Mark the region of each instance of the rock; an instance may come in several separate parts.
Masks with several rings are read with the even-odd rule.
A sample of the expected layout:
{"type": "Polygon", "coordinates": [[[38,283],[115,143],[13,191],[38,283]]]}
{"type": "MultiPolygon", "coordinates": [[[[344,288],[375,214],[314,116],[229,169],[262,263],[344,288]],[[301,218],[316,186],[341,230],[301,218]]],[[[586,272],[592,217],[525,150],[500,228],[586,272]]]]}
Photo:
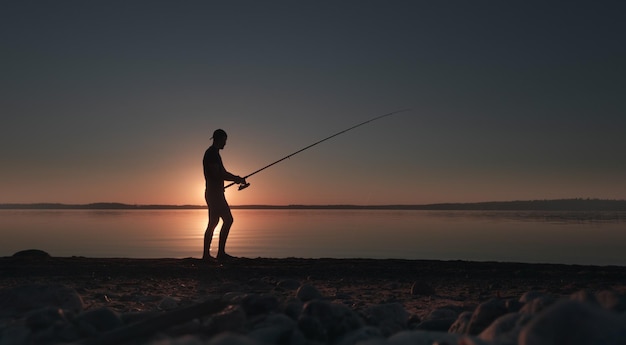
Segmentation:
{"type": "Polygon", "coordinates": [[[570,299],[573,300],[590,303],[597,304],[598,302],[594,294],[588,290],[580,290],[570,295],[570,299]]]}
{"type": "Polygon", "coordinates": [[[120,318],[124,324],[128,324],[137,322],[141,322],[145,320],[156,316],[160,314],[160,312],[155,310],[151,311],[138,311],[122,313],[120,316],[120,318]]]}
{"type": "Polygon", "coordinates": [[[260,279],[256,278],[249,279],[247,282],[247,290],[251,289],[251,287],[254,291],[265,290],[272,288],[276,286],[275,283],[272,283],[268,280],[271,278],[267,277],[265,277],[260,279]]]}
{"type": "Polygon", "coordinates": [[[265,314],[277,310],[279,303],[278,299],[274,295],[268,294],[250,294],[242,299],[241,305],[244,310],[248,316],[253,316],[261,314],[265,314]]]}
{"type": "Polygon", "coordinates": [[[215,337],[208,342],[208,345],[262,345],[253,339],[249,337],[243,335],[226,332],[215,337]]]}
{"type": "Polygon", "coordinates": [[[363,321],[358,314],[343,304],[333,303],[321,300],[314,300],[305,304],[300,317],[298,324],[304,335],[308,338],[322,341],[335,340],[348,333],[364,326],[363,321]]]}
{"type": "MultiPolygon", "coordinates": [[[[405,345],[409,344],[414,345],[419,345],[448,344],[453,345],[460,344],[460,341],[467,338],[467,336],[456,334],[443,332],[421,331],[404,331],[393,335],[387,339],[386,345],[405,345]]],[[[473,342],[477,345],[482,343],[477,343],[473,342]]]]}
{"type": "MultiPolygon", "coordinates": [[[[253,330],[248,333],[248,336],[262,343],[271,344],[292,344],[291,338],[295,335],[296,337],[302,333],[295,334],[294,331],[297,325],[294,320],[283,314],[270,314],[261,322],[255,324],[253,330]]],[[[305,340],[303,336],[301,340],[305,340]]]]}
{"type": "Polygon", "coordinates": [[[438,308],[431,311],[429,313],[424,319],[425,320],[430,320],[451,319],[456,320],[459,314],[458,312],[449,308],[438,308]]]}
{"type": "Polygon", "coordinates": [[[230,282],[226,281],[221,284],[218,285],[216,290],[214,291],[217,293],[222,293],[224,294],[238,292],[244,294],[245,294],[246,288],[243,284],[235,282],[230,282]]]}
{"type": "Polygon", "coordinates": [[[422,322],[422,321],[419,316],[420,315],[412,314],[409,316],[408,325],[410,329],[412,325],[413,326],[417,325],[422,322]]]}
{"type": "Polygon", "coordinates": [[[595,297],[599,305],[608,310],[618,312],[622,312],[626,311],[626,299],[613,290],[603,290],[596,293],[595,297]]]}
{"type": "Polygon", "coordinates": [[[224,332],[234,332],[238,331],[243,328],[246,321],[246,315],[241,307],[235,307],[231,306],[219,313],[214,315],[210,318],[206,327],[207,333],[216,334],[224,332]]]}
{"type": "Polygon", "coordinates": [[[164,339],[149,343],[151,345],[203,345],[206,343],[201,339],[192,335],[186,335],[171,339],[164,339]]]}
{"type": "Polygon", "coordinates": [[[165,297],[159,304],[158,308],[161,310],[165,310],[166,311],[175,309],[179,307],[179,305],[180,301],[178,299],[171,297],[165,297]]]}
{"type": "Polygon", "coordinates": [[[420,281],[417,281],[413,283],[410,291],[411,295],[427,295],[425,296],[433,295],[435,294],[435,290],[429,285],[425,283],[420,281]]]}
{"type": "Polygon", "coordinates": [[[312,300],[321,298],[322,296],[320,292],[313,286],[309,284],[303,284],[303,285],[299,287],[296,293],[296,297],[300,300],[304,302],[307,302],[312,300]]]}
{"type": "Polygon", "coordinates": [[[485,329],[497,318],[507,313],[507,310],[505,304],[501,299],[494,298],[480,304],[473,313],[468,325],[467,334],[476,335],[483,331],[485,329]]]}
{"type": "Polygon", "coordinates": [[[370,326],[366,326],[353,331],[348,333],[341,338],[336,344],[339,345],[350,345],[361,344],[366,341],[381,340],[385,339],[382,333],[378,328],[370,326]]]}
{"type": "Polygon", "coordinates": [[[580,345],[621,345],[626,344],[626,322],[616,314],[592,304],[571,300],[564,300],[554,304],[532,319],[522,330],[519,337],[519,345],[548,345],[557,344],[580,345]]]}
{"type": "Polygon", "coordinates": [[[496,343],[500,345],[508,344],[512,345],[516,345],[519,334],[525,323],[532,317],[530,315],[518,313],[508,313],[498,318],[493,322],[483,331],[479,334],[478,338],[492,343],[496,343]]]}
{"type": "Polygon", "coordinates": [[[545,294],[545,293],[538,291],[532,290],[525,293],[520,297],[519,302],[526,304],[536,298],[538,298],[546,295],[545,294]]]}
{"type": "Polygon", "coordinates": [[[81,297],[74,289],[58,284],[53,285],[30,285],[17,287],[6,290],[0,292],[0,317],[15,316],[22,315],[29,311],[49,307],[57,308],[78,313],[83,310],[83,302],[81,297]]]}
{"type": "Polygon", "coordinates": [[[159,332],[160,333],[166,334],[172,337],[179,337],[184,335],[195,334],[201,333],[204,329],[203,327],[202,320],[198,318],[194,319],[181,322],[177,322],[171,326],[166,328],[159,332]]]}
{"type": "Polygon", "coordinates": [[[304,305],[304,303],[298,299],[293,298],[286,301],[284,306],[283,309],[283,313],[288,316],[294,320],[298,320],[298,318],[299,318],[304,305]]]}
{"type": "Polygon", "coordinates": [[[222,299],[225,303],[230,304],[240,304],[243,300],[243,299],[247,297],[248,294],[238,291],[232,291],[226,293],[222,295],[222,299]]]}
{"type": "Polygon", "coordinates": [[[298,321],[298,327],[305,337],[313,342],[318,342],[322,343],[327,342],[329,336],[327,331],[321,321],[316,318],[312,316],[306,315],[301,315],[298,321]]]}
{"type": "MultiPolygon", "coordinates": [[[[344,304],[334,303],[330,303],[332,314],[332,324],[328,328],[330,339],[334,340],[350,332],[365,326],[365,324],[361,316],[344,304]]],[[[306,310],[306,306],[303,310],[303,314],[306,310]]]]}
{"type": "Polygon", "coordinates": [[[523,304],[518,300],[512,299],[508,299],[506,300],[505,301],[505,309],[506,307],[508,313],[515,313],[519,311],[523,306],[523,304]]]}
{"type": "Polygon", "coordinates": [[[73,321],[77,324],[85,326],[88,325],[93,328],[96,332],[100,333],[112,330],[116,328],[121,327],[123,323],[120,317],[117,313],[112,310],[108,308],[101,308],[97,309],[86,311],[76,316],[73,321]]]}
{"type": "MultiPolygon", "coordinates": [[[[452,344],[455,345],[506,345],[504,344],[499,344],[487,343],[478,338],[469,337],[465,337],[459,339],[457,344],[452,344]]],[[[436,343],[433,345],[447,345],[444,343],[442,344],[436,343]]]]}
{"type": "Polygon", "coordinates": [[[400,303],[388,303],[386,304],[374,305],[368,308],[363,312],[369,324],[380,328],[383,334],[387,336],[407,329],[409,317],[409,314],[400,303]]]}
{"type": "Polygon", "coordinates": [[[415,330],[445,332],[449,330],[456,320],[452,318],[450,319],[441,319],[425,320],[421,322],[414,327],[415,330]]]}
{"type": "Polygon", "coordinates": [[[32,331],[23,324],[13,324],[6,328],[0,330],[0,343],[3,345],[13,345],[30,344],[32,343],[31,339],[32,335],[32,331]]]}
{"type": "Polygon", "coordinates": [[[432,310],[426,315],[424,319],[416,325],[413,329],[417,330],[430,331],[440,331],[444,332],[449,330],[451,326],[455,323],[459,315],[460,308],[456,306],[447,306],[432,310]]]}
{"type": "Polygon", "coordinates": [[[618,312],[622,312],[626,311],[626,300],[625,296],[621,295],[613,290],[604,290],[594,293],[588,290],[580,290],[569,296],[571,300],[596,304],[608,310],[618,312]]]}
{"type": "Polygon", "coordinates": [[[30,312],[25,315],[25,325],[34,331],[54,326],[55,324],[64,323],[68,322],[68,321],[63,310],[56,307],[44,307],[44,308],[35,310],[30,312]]]}
{"type": "Polygon", "coordinates": [[[294,279],[284,279],[286,280],[282,280],[277,283],[277,287],[287,290],[297,290],[301,285],[299,281],[294,279]]]}
{"type": "Polygon", "coordinates": [[[34,259],[38,260],[45,259],[49,259],[52,257],[46,252],[41,250],[35,249],[27,249],[29,250],[24,250],[17,252],[12,255],[12,257],[16,258],[25,259],[34,259]]]}
{"type": "Polygon", "coordinates": [[[452,333],[461,334],[467,334],[469,329],[469,324],[472,317],[473,313],[469,311],[466,311],[461,313],[456,320],[450,327],[448,331],[448,332],[452,333]]]}
{"type": "Polygon", "coordinates": [[[533,315],[537,314],[543,310],[548,306],[556,302],[556,298],[552,296],[548,295],[543,295],[533,299],[527,303],[520,309],[520,313],[524,313],[528,314],[533,315]]]}

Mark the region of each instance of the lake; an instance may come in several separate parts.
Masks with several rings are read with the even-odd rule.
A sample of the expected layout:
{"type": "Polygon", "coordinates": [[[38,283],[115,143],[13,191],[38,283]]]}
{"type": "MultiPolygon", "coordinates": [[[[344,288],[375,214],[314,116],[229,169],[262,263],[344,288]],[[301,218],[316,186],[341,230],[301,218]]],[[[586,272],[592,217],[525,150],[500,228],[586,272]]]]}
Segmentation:
{"type": "MultiPolygon", "coordinates": [[[[626,212],[462,211],[382,210],[271,210],[233,209],[235,221],[228,240],[227,251],[232,255],[251,258],[262,257],[413,259],[459,260],[608,265],[626,266],[626,212]]],[[[137,258],[172,258],[201,257],[203,237],[207,219],[207,210],[0,210],[0,256],[9,256],[18,251],[32,248],[44,250],[54,256],[120,257],[137,258]]],[[[214,245],[218,243],[216,230],[214,245]]]]}

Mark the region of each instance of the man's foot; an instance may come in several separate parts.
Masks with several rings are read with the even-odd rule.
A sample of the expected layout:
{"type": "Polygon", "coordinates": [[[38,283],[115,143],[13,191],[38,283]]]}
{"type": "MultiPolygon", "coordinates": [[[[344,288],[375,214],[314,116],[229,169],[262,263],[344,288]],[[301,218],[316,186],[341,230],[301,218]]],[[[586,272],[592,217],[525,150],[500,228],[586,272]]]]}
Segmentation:
{"type": "Polygon", "coordinates": [[[207,256],[203,256],[202,259],[203,262],[208,263],[215,262],[216,260],[215,258],[209,255],[205,255],[207,256]]]}
{"type": "Polygon", "coordinates": [[[237,259],[237,258],[228,254],[224,253],[219,253],[217,256],[217,260],[220,261],[228,261],[232,260],[237,259]]]}

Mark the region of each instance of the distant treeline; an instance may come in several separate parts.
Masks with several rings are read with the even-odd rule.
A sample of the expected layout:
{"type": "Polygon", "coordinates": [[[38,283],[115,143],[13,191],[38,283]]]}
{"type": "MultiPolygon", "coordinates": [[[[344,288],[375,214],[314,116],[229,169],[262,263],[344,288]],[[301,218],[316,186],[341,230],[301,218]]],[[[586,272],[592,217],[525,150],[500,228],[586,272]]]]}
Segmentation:
{"type": "MultiPolygon", "coordinates": [[[[345,209],[413,210],[529,210],[552,211],[626,211],[626,200],[587,199],[578,198],[574,199],[540,200],[518,201],[509,201],[466,203],[446,203],[419,205],[281,205],[246,205],[232,206],[233,209],[345,209]]],[[[31,204],[0,204],[0,209],[105,209],[138,210],[196,209],[206,209],[205,205],[134,205],[119,203],[62,204],[58,203],[35,203],[31,204]]]]}
{"type": "Polygon", "coordinates": [[[131,210],[135,209],[140,210],[153,209],[157,210],[162,209],[199,209],[206,208],[206,206],[188,205],[136,205],[120,203],[111,203],[104,202],[100,203],[80,204],[45,203],[17,204],[0,204],[0,209],[108,209],[131,210]]]}
{"type": "Polygon", "coordinates": [[[626,211],[626,200],[587,199],[578,198],[576,199],[540,200],[518,201],[492,202],[466,203],[454,203],[434,204],[422,206],[418,209],[431,210],[530,210],[553,211],[626,211]]]}

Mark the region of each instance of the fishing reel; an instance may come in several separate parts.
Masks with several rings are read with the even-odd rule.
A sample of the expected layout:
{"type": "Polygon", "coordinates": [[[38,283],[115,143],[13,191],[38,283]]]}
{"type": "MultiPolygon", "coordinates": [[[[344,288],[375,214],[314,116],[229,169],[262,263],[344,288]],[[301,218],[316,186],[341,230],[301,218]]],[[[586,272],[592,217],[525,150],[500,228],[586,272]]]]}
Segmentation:
{"type": "Polygon", "coordinates": [[[238,188],[239,192],[240,191],[250,186],[250,183],[246,183],[248,182],[241,184],[240,184],[238,188]]]}

